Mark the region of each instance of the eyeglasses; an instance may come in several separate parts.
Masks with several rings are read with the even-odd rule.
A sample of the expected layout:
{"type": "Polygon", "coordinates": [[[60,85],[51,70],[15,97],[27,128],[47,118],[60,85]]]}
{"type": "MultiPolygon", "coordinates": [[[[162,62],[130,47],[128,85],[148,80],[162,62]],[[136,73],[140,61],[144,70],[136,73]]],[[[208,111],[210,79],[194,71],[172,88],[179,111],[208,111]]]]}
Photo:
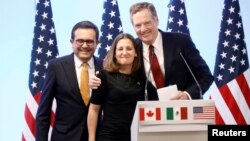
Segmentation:
{"type": "Polygon", "coordinates": [[[85,41],[88,46],[93,46],[95,42],[96,41],[88,39],[86,40],[82,39],[79,39],[75,40],[77,46],[81,46],[84,45],[85,41]]]}

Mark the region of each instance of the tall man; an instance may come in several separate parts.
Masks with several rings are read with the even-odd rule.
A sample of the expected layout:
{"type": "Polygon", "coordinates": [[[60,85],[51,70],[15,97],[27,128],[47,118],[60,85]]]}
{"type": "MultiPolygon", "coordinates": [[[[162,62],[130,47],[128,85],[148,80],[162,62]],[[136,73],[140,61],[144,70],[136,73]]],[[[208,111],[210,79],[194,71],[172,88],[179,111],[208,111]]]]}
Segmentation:
{"type": "Polygon", "coordinates": [[[48,68],[45,80],[42,91],[42,95],[41,100],[36,117],[36,141],[48,141],[48,134],[50,126],[51,109],[53,100],[55,98],[57,104],[55,114],[55,120],[53,129],[51,137],[51,141],[88,141],[87,118],[89,103],[89,98],[90,90],[88,87],[88,75],[94,75],[94,72],[102,69],[102,62],[93,56],[95,50],[98,44],[99,31],[96,25],[89,21],[83,21],[76,24],[73,28],[71,34],[71,42],[73,50],[72,54],[55,59],[49,62],[48,68]]]}
{"type": "Polygon", "coordinates": [[[164,32],[158,28],[159,20],[154,5],[150,3],[146,2],[142,2],[131,5],[130,12],[131,21],[138,38],[137,40],[143,55],[142,73],[145,78],[149,75],[149,79],[153,84],[149,83],[148,88],[148,93],[154,89],[176,84],[179,90],[178,95],[172,98],[175,99],[200,99],[202,94],[206,92],[212,83],[213,77],[206,63],[200,55],[194,44],[189,36],[184,34],[178,33],[168,33],[164,32]],[[195,76],[198,82],[199,86],[198,86],[187,67],[184,60],[186,60],[195,76]],[[159,69],[154,75],[155,69],[155,64],[159,64],[159,69]],[[152,54],[157,56],[152,57],[152,54]]]}

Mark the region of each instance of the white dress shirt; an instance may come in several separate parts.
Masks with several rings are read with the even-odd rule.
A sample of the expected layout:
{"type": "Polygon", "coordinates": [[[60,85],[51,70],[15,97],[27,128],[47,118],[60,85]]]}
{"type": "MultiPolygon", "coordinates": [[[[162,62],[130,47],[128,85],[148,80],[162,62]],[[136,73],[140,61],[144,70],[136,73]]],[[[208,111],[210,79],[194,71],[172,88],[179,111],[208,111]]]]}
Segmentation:
{"type": "MultiPolygon", "coordinates": [[[[157,37],[155,41],[152,45],[154,46],[154,51],[157,57],[160,67],[162,73],[165,79],[164,59],[163,47],[162,36],[161,34],[158,30],[158,34],[157,37]]],[[[143,44],[143,58],[146,76],[150,73],[149,78],[149,82],[150,80],[155,87],[156,87],[156,86],[153,76],[152,71],[150,70],[149,53],[149,45],[148,45],[144,43],[143,44]]]]}
{"type": "MultiPolygon", "coordinates": [[[[80,87],[80,79],[81,75],[82,65],[83,62],[74,54],[75,69],[76,71],[77,78],[79,89],[80,87]]],[[[86,63],[88,64],[88,68],[89,78],[92,78],[95,74],[94,58],[93,57],[86,63]]],[[[91,90],[93,89],[90,89],[90,93],[91,95],[91,90]]]]}

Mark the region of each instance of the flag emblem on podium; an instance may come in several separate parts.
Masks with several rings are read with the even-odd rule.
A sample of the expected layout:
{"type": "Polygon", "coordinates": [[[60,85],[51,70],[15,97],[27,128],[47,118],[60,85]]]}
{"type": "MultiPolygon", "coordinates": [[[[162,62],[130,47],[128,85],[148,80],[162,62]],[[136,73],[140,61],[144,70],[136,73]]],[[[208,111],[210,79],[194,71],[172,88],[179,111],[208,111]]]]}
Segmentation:
{"type": "Polygon", "coordinates": [[[188,107],[167,107],[166,110],[166,119],[169,120],[186,120],[188,119],[187,108],[188,107]]]}
{"type": "Polygon", "coordinates": [[[140,119],[138,120],[143,121],[150,121],[161,120],[161,108],[140,108],[139,111],[139,115],[140,113],[139,117],[140,119]]]}
{"type": "Polygon", "coordinates": [[[193,118],[194,120],[205,119],[214,119],[215,113],[215,107],[213,106],[207,106],[201,107],[201,106],[199,107],[193,107],[193,118]]]}

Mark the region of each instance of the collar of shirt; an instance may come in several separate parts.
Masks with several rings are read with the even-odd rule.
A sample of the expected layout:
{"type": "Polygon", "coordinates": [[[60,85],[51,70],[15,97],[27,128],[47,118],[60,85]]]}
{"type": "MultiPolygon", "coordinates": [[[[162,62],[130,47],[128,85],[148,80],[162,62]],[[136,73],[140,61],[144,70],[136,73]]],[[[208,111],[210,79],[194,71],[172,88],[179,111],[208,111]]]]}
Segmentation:
{"type": "MultiPolygon", "coordinates": [[[[162,36],[160,32],[158,30],[158,32],[155,42],[151,45],[153,45],[155,50],[154,50],[157,56],[159,62],[163,62],[163,48],[162,36]],[[160,60],[159,59],[159,58],[162,59],[162,61],[160,60]]],[[[144,61],[146,58],[146,61],[148,61],[149,64],[149,55],[148,57],[149,51],[149,45],[145,43],[142,42],[143,46],[143,51],[144,61]]]]}
{"type": "MultiPolygon", "coordinates": [[[[77,68],[81,68],[82,62],[74,53],[74,57],[75,65],[77,68]]],[[[91,59],[86,63],[88,63],[88,67],[91,69],[95,68],[94,67],[94,60],[92,56],[91,59]]]]}
{"type": "MultiPolygon", "coordinates": [[[[156,39],[152,45],[155,47],[155,50],[154,50],[157,57],[158,61],[160,65],[161,70],[164,76],[165,76],[164,61],[163,44],[162,35],[158,30],[158,33],[156,39]]],[[[145,71],[146,75],[149,73],[150,64],[149,61],[149,45],[146,44],[142,42],[143,46],[143,58],[145,71]]],[[[155,84],[153,77],[152,72],[150,72],[150,76],[149,79],[155,86],[155,84]]]]}
{"type": "MultiPolygon", "coordinates": [[[[78,83],[78,84],[80,88],[80,79],[81,71],[82,61],[74,54],[75,67],[78,83]]],[[[91,58],[88,62],[88,68],[89,74],[89,78],[93,77],[95,74],[94,59],[92,56],[91,58]]],[[[90,94],[92,90],[90,88],[90,94]]]]}

